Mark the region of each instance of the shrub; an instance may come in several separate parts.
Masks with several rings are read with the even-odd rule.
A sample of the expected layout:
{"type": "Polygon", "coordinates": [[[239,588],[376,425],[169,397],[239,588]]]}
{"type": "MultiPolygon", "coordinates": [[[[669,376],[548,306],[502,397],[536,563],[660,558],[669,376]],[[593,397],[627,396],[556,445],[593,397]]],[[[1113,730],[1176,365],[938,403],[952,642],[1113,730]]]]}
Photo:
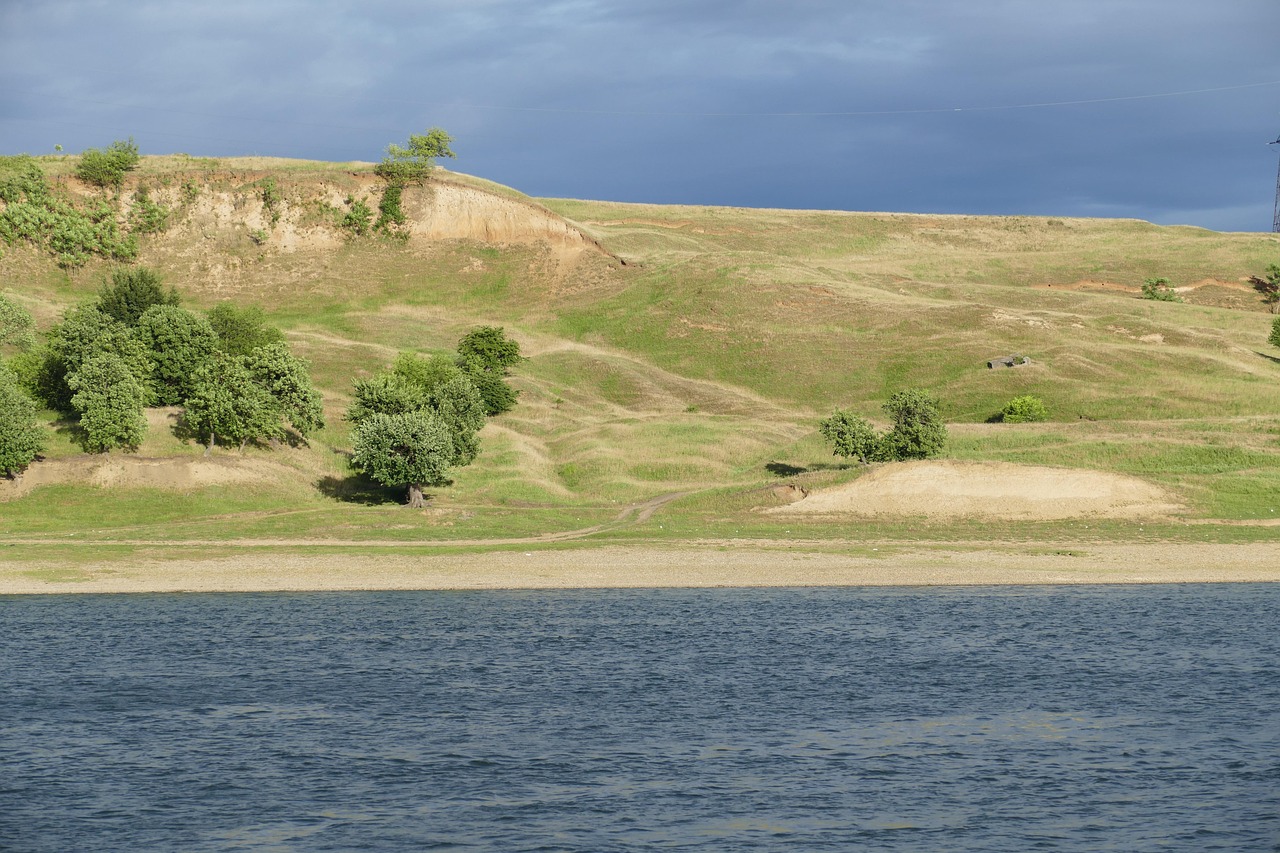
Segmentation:
{"type": "Polygon", "coordinates": [[[273,177],[268,177],[262,182],[260,196],[263,206],[263,211],[273,226],[278,223],[281,216],[281,205],[283,198],[276,181],[273,177]]]}
{"type": "Polygon", "coordinates": [[[1141,287],[1142,297],[1151,300],[1180,303],[1184,301],[1172,288],[1168,279],[1162,277],[1145,279],[1141,287]]]}
{"type": "Polygon", "coordinates": [[[149,190],[143,185],[136,192],[129,218],[131,229],[137,233],[148,234],[161,232],[167,227],[170,210],[166,207],[155,202],[150,198],[149,190]]]}
{"type": "Polygon", "coordinates": [[[1000,412],[1000,420],[1005,423],[1016,423],[1037,422],[1047,420],[1049,414],[1042,401],[1035,396],[1025,395],[1016,397],[1007,402],[1000,412]]]}
{"type": "Polygon", "coordinates": [[[402,186],[398,184],[390,184],[384,188],[379,203],[379,216],[373,228],[391,234],[399,234],[396,229],[405,224],[408,219],[401,208],[402,192],[402,186]]]}
{"type": "Polygon", "coordinates": [[[819,425],[819,432],[833,445],[833,454],[847,458],[856,458],[865,465],[878,457],[881,441],[870,422],[843,410],[838,410],[831,416],[821,421],[819,425]]]}
{"type": "Polygon", "coordinates": [[[1280,347],[1280,318],[1278,318],[1272,322],[1272,327],[1268,342],[1275,346],[1280,347]]]}
{"type": "Polygon", "coordinates": [[[137,143],[131,138],[127,141],[117,140],[105,149],[90,148],[84,151],[75,169],[76,176],[87,183],[106,188],[119,188],[122,183],[125,173],[135,168],[140,160],[137,143]]]}
{"type": "Polygon", "coordinates": [[[38,165],[30,157],[0,158],[0,198],[7,205],[0,213],[0,239],[11,245],[23,240],[51,252],[63,267],[80,267],[93,255],[115,260],[130,260],[136,255],[136,245],[132,236],[122,233],[116,221],[115,212],[109,204],[99,201],[82,210],[67,199],[53,193],[38,165]]]}
{"type": "Polygon", "coordinates": [[[349,231],[356,236],[363,236],[369,232],[373,219],[372,210],[361,200],[349,200],[350,208],[341,220],[341,227],[349,231]]]}

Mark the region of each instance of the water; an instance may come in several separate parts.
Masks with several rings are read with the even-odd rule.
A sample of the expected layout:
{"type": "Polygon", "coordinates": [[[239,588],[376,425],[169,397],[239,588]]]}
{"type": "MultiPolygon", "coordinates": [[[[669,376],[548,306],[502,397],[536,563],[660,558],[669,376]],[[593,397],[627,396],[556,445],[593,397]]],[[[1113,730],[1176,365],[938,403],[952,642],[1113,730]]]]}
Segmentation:
{"type": "Polygon", "coordinates": [[[26,597],[0,598],[0,848],[25,851],[636,850],[1273,850],[1280,836],[1280,584],[1164,587],[355,593],[26,597]]]}

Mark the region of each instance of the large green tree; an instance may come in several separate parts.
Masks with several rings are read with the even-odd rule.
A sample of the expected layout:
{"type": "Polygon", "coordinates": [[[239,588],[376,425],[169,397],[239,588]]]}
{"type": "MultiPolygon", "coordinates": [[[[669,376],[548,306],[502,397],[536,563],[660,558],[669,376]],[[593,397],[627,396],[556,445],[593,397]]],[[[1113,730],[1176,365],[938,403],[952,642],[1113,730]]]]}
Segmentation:
{"type": "Polygon", "coordinates": [[[34,329],[34,322],[31,314],[7,296],[0,294],[0,346],[9,345],[22,350],[28,349],[35,344],[34,329]]]}
{"type": "Polygon", "coordinates": [[[245,359],[244,364],[253,380],[275,400],[279,413],[300,434],[304,437],[324,427],[323,404],[321,396],[312,383],[306,361],[293,355],[285,343],[278,342],[254,348],[245,359]]]}
{"type": "Polygon", "coordinates": [[[486,414],[494,416],[510,410],[515,406],[517,394],[504,380],[511,367],[523,360],[517,342],[506,337],[502,327],[483,326],[475,329],[465,335],[458,344],[457,364],[476,386],[485,404],[486,414]]]}
{"type": "Polygon", "coordinates": [[[72,393],[69,377],[80,369],[83,364],[95,355],[110,353],[119,358],[145,390],[152,370],[152,364],[145,347],[138,341],[132,329],[102,312],[94,305],[82,304],[68,311],[62,322],[51,330],[48,341],[48,351],[40,370],[39,386],[46,405],[65,412],[73,409],[70,398],[72,393]]]}
{"type": "Polygon", "coordinates": [[[420,410],[397,415],[375,414],[358,423],[353,434],[352,464],[376,481],[390,487],[407,487],[407,506],[420,507],[425,504],[424,489],[447,484],[450,465],[456,451],[453,437],[442,418],[433,412],[420,410]]]}
{"type": "Polygon", "coordinates": [[[113,271],[109,282],[102,285],[99,290],[96,307],[104,314],[128,326],[133,326],[146,311],[156,305],[178,306],[180,300],[175,289],[164,290],[159,274],[144,267],[120,267],[113,271]]]}
{"type": "Polygon", "coordinates": [[[892,460],[922,459],[936,456],[945,446],[947,435],[945,426],[941,418],[938,399],[926,391],[914,389],[894,393],[882,408],[892,421],[892,427],[883,439],[885,454],[892,460]]]}
{"type": "Polygon", "coordinates": [[[426,396],[420,388],[393,373],[381,373],[369,378],[359,378],[354,381],[353,399],[344,416],[347,421],[358,424],[376,414],[398,415],[426,408],[426,396]]]}
{"type": "Polygon", "coordinates": [[[218,353],[196,370],[191,383],[191,390],[183,405],[183,419],[187,429],[206,442],[206,455],[221,441],[225,444],[237,444],[242,450],[248,442],[278,437],[281,433],[281,414],[279,404],[254,378],[242,359],[218,353]]]}
{"type": "Polygon", "coordinates": [[[4,363],[0,361],[0,476],[13,477],[25,470],[45,447],[45,431],[38,422],[36,405],[20,388],[16,377],[4,363]]]}
{"type": "Polygon", "coordinates": [[[209,360],[217,349],[217,337],[209,321],[205,316],[171,304],[155,304],[144,311],[137,320],[134,334],[145,349],[153,367],[148,385],[154,405],[180,405],[190,393],[192,377],[198,368],[209,360]]]}
{"type": "Polygon", "coordinates": [[[106,452],[115,448],[136,449],[145,436],[147,424],[144,412],[145,389],[124,360],[113,352],[100,352],[92,356],[66,378],[73,393],[71,404],[79,412],[83,444],[87,452],[106,452]]]}
{"type": "Polygon", "coordinates": [[[284,335],[280,330],[268,324],[261,309],[255,306],[239,306],[229,302],[223,302],[206,312],[211,325],[218,337],[219,347],[225,353],[236,356],[248,356],[255,348],[284,342],[284,335]]]}
{"type": "Polygon", "coordinates": [[[479,453],[478,433],[485,423],[486,417],[484,403],[478,390],[468,377],[459,375],[434,388],[428,395],[428,406],[448,427],[453,443],[453,453],[449,464],[460,467],[471,464],[479,453]]]}

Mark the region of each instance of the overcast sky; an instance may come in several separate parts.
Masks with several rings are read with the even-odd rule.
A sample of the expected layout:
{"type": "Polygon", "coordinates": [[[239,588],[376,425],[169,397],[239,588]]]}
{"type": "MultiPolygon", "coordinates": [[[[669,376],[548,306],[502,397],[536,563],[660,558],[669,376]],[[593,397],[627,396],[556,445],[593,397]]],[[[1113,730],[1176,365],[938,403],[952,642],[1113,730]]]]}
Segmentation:
{"type": "Polygon", "coordinates": [[[444,165],[540,196],[649,202],[853,210],[1128,217],[1226,230],[1270,231],[1280,145],[1267,147],[1280,133],[1280,2],[1273,0],[440,0],[0,0],[0,153],[52,153],[55,143],[71,153],[133,135],[144,153],[255,154],[334,160],[378,160],[386,144],[438,125],[454,135],[458,159],[444,165]]]}

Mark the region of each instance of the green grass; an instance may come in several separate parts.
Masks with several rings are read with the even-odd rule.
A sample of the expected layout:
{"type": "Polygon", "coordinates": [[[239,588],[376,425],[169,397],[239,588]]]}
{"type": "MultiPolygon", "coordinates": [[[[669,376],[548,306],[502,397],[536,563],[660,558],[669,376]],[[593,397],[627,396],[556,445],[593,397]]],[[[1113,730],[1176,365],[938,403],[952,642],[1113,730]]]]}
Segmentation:
{"type": "MultiPolygon", "coordinates": [[[[197,202],[176,202],[171,231],[144,239],[140,257],[198,309],[229,298],[260,305],[313,367],[330,423],[305,450],[284,458],[285,475],[254,487],[181,493],[54,484],[0,505],[0,536],[92,534],[101,538],[165,540],[254,538],[431,541],[519,537],[603,524],[596,543],[728,538],[909,541],[925,537],[955,543],[975,538],[1115,540],[1163,535],[1175,541],[1264,539],[1269,528],[1218,525],[1024,524],[779,520],[754,511],[784,482],[817,489],[850,481],[862,472],[833,458],[816,433],[816,420],[841,406],[883,423],[880,406],[892,392],[914,385],[935,392],[952,427],[948,457],[1088,468],[1142,477],[1180,494],[1193,518],[1269,519],[1280,483],[1280,352],[1264,344],[1271,319],[1251,293],[1228,286],[1276,261],[1280,245],[1271,234],[1224,234],[1124,220],[925,216],[756,210],[529,199],[516,191],[450,172],[440,179],[543,206],[578,223],[627,266],[592,250],[568,260],[543,242],[498,246],[466,241],[337,240],[289,249],[248,240],[265,178],[275,178],[285,206],[277,231],[326,229],[331,195],[364,191],[371,181],[363,164],[174,156],[145,159],[133,179],[178,199],[190,183],[197,202]],[[399,350],[449,353],[470,327],[503,325],[531,357],[514,371],[520,404],[482,433],[482,453],[422,516],[398,507],[399,494],[361,481],[344,468],[350,426],[341,421],[353,378],[383,369],[399,350]],[[1151,303],[1136,296],[1142,279],[1159,275],[1180,288],[1208,278],[1226,283],[1182,304],[1151,303]],[[1051,421],[1026,425],[983,424],[1011,398],[1025,393],[1045,401],[1051,421]],[[618,509],[665,493],[695,491],[640,525],[612,525],[618,509]],[[1015,352],[1033,357],[1026,368],[987,370],[986,359],[1015,352]],[[230,208],[221,219],[194,212],[217,194],[230,208]],[[1107,282],[1105,289],[1069,290],[1081,281],[1107,282]]],[[[47,329],[66,306],[92,295],[111,267],[97,260],[67,272],[37,252],[16,247],[0,258],[0,290],[14,294],[47,329]]],[[[149,437],[143,455],[198,455],[163,429],[149,437]]],[[[79,450],[66,429],[50,436],[49,459],[75,459],[79,450]]],[[[55,179],[71,174],[74,157],[39,159],[55,179]]]]}

